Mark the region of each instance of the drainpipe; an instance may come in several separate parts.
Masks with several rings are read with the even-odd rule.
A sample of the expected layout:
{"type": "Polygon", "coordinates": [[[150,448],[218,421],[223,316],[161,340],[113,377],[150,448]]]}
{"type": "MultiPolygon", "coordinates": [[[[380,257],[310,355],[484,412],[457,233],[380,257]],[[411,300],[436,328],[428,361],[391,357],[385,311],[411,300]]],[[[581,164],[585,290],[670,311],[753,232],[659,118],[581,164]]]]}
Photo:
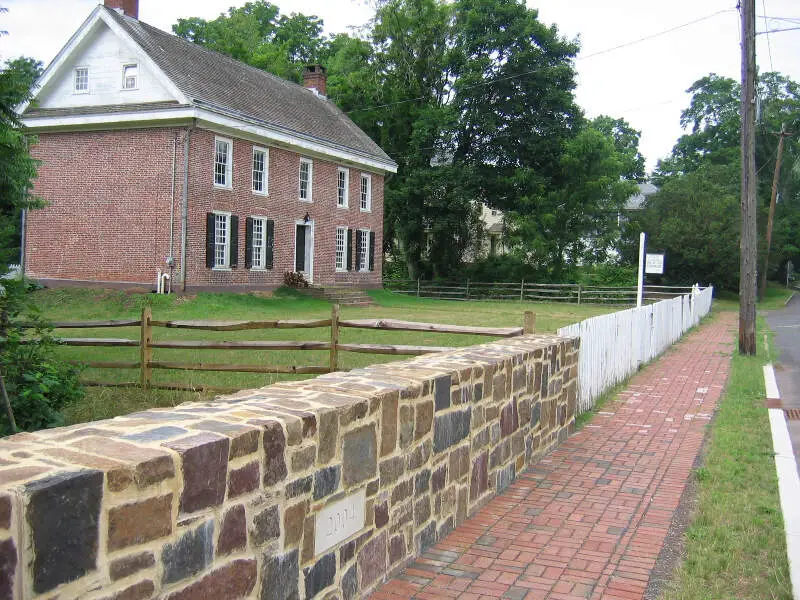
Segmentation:
{"type": "Polygon", "coordinates": [[[182,291],[186,292],[187,268],[186,258],[188,227],[188,197],[189,175],[189,155],[191,131],[194,127],[194,121],[191,126],[187,127],[184,139],[184,177],[182,195],[181,222],[181,287],[182,291]]]}
{"type": "Polygon", "coordinates": [[[171,182],[171,199],[170,222],[169,247],[169,257],[171,261],[174,256],[174,218],[175,202],[176,180],[176,158],[178,138],[178,131],[175,131],[173,139],[172,173],[171,182]]]}

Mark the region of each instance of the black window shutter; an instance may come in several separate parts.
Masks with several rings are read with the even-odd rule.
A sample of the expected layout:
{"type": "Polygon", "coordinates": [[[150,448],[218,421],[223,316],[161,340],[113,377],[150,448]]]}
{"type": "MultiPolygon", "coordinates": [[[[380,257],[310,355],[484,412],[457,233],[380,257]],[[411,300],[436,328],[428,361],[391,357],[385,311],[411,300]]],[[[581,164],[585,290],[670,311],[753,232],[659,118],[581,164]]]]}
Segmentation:
{"type": "Polygon", "coordinates": [[[229,248],[230,264],[230,268],[235,268],[238,264],[238,216],[230,216],[230,244],[229,248]]]}
{"type": "Polygon", "coordinates": [[[272,269],[274,260],[274,220],[266,220],[266,233],[265,256],[265,269],[272,269]]]}
{"type": "Polygon", "coordinates": [[[253,219],[247,216],[246,221],[245,254],[245,266],[248,270],[252,268],[253,248],[252,240],[253,234],[253,219]]]}
{"type": "Polygon", "coordinates": [[[352,253],[353,239],[353,230],[349,228],[347,230],[346,253],[346,267],[348,271],[353,271],[353,257],[352,253]]]}
{"type": "Polygon", "coordinates": [[[215,217],[214,213],[207,213],[206,249],[206,268],[212,268],[215,266],[215,217]]]}
{"type": "Polygon", "coordinates": [[[360,270],[361,262],[361,238],[363,234],[361,230],[356,230],[356,237],[355,260],[355,265],[354,270],[360,270]]]}
{"type": "Polygon", "coordinates": [[[375,243],[375,233],[371,231],[369,234],[369,256],[368,265],[369,271],[374,271],[374,265],[375,243]]]}

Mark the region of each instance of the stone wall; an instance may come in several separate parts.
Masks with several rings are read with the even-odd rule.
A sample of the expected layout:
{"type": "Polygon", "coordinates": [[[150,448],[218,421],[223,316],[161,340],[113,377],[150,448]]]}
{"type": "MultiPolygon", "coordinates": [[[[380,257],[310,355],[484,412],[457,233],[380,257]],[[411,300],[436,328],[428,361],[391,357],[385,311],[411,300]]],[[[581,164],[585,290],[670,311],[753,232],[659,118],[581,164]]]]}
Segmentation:
{"type": "Polygon", "coordinates": [[[347,600],[364,596],[386,576],[442,537],[515,479],[516,474],[566,438],[575,416],[578,340],[548,336],[527,336],[240,393],[214,402],[184,404],[173,409],[148,411],[100,422],[13,436],[0,441],[0,600],[26,598],[73,598],[131,600],[157,597],[167,600],[256,598],[271,600],[318,598],[347,600]]]}

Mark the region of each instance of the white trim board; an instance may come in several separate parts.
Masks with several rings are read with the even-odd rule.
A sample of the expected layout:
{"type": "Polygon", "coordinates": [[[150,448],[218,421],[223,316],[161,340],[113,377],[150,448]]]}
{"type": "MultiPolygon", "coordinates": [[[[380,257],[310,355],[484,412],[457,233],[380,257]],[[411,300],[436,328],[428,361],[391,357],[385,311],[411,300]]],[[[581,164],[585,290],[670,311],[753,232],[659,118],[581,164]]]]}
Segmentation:
{"type": "MultiPolygon", "coordinates": [[[[780,409],[768,409],[778,480],[780,500],[786,534],[787,552],[793,595],[794,600],[800,600],[800,479],[797,462],[793,450],[784,412],[780,409]]],[[[775,380],[772,364],[764,366],[765,383],[769,391],[770,385],[774,386],[773,392],[775,398],[779,398],[779,392],[775,380]]]]}
{"type": "Polygon", "coordinates": [[[161,121],[184,122],[196,119],[199,127],[208,129],[220,134],[243,139],[265,145],[272,145],[289,149],[296,152],[338,163],[344,162],[348,166],[371,169],[378,173],[397,173],[397,167],[388,163],[356,154],[343,149],[335,149],[318,142],[307,140],[281,132],[194,107],[178,107],[167,109],[96,114],[31,117],[23,117],[23,124],[34,133],[45,131],[50,128],[67,128],[82,129],[90,127],[97,129],[111,128],[111,125],[151,126],[156,125],[161,121]]]}

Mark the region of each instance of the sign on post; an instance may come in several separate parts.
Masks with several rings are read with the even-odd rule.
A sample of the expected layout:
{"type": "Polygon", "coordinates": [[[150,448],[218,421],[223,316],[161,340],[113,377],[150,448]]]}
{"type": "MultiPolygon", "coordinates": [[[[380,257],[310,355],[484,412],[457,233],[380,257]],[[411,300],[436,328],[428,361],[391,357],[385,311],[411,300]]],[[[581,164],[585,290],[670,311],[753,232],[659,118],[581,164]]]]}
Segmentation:
{"type": "Polygon", "coordinates": [[[664,260],[664,254],[650,254],[646,254],[645,269],[645,273],[650,274],[663,274],[664,260]]]}

